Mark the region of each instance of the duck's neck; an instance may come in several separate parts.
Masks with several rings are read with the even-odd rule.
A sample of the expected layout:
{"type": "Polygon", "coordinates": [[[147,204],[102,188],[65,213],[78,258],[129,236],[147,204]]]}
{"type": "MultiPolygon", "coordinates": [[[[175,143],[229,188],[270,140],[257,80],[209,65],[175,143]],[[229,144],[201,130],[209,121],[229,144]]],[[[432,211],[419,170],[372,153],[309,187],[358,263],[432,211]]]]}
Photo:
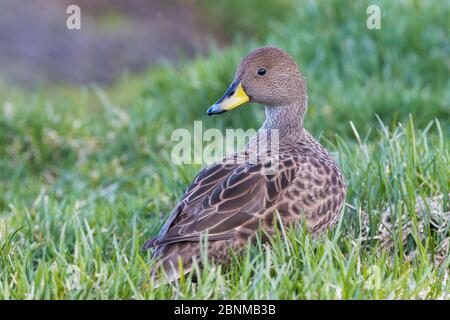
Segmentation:
{"type": "Polygon", "coordinates": [[[266,114],[266,119],[262,125],[261,129],[266,130],[278,130],[280,137],[296,137],[302,135],[303,131],[303,123],[304,117],[306,110],[306,103],[302,102],[297,102],[289,105],[283,106],[266,106],[265,112],[266,114]]]}

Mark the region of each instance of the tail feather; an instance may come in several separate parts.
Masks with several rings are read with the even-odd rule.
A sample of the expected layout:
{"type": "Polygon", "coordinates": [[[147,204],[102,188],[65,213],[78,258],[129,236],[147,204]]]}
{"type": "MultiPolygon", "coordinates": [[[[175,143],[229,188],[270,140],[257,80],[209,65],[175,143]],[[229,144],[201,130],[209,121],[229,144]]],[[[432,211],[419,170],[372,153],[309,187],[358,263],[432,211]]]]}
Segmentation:
{"type": "Polygon", "coordinates": [[[181,275],[180,271],[185,275],[191,272],[193,259],[196,255],[195,253],[194,243],[185,242],[181,243],[166,245],[162,245],[156,246],[156,249],[153,254],[153,266],[150,272],[151,277],[158,279],[157,286],[169,284],[179,279],[181,275]],[[163,273],[163,277],[159,277],[157,276],[163,273]]]}
{"type": "Polygon", "coordinates": [[[157,239],[157,237],[155,237],[151,239],[145,242],[145,243],[142,247],[143,250],[149,249],[153,247],[155,247],[157,239]]]}

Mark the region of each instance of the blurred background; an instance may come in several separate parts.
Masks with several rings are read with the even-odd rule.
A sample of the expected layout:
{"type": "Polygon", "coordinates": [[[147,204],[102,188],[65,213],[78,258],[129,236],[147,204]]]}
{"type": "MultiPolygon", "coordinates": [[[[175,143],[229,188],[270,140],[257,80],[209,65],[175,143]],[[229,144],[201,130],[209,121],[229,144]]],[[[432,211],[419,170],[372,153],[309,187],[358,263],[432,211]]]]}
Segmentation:
{"type": "MultiPolygon", "coordinates": [[[[392,128],[412,115],[419,127],[425,127],[434,119],[448,120],[450,95],[450,60],[449,29],[450,3],[446,1],[404,1],[393,3],[389,1],[324,1],[303,0],[262,1],[152,0],[0,0],[0,103],[5,113],[0,118],[0,146],[30,144],[46,137],[27,130],[34,127],[40,128],[37,132],[50,128],[65,138],[68,134],[66,126],[72,127],[74,122],[99,140],[103,139],[100,133],[111,131],[111,110],[116,110],[120,121],[127,117],[132,125],[151,124],[159,130],[151,143],[153,149],[165,148],[157,140],[166,141],[175,127],[188,126],[195,120],[206,119],[205,110],[222,94],[232,78],[240,58],[258,46],[275,45],[285,49],[296,59],[307,80],[310,106],[306,123],[307,129],[333,140],[335,134],[353,137],[354,131],[349,125],[350,120],[365,134],[379,124],[377,118],[392,128]],[[76,3],[81,9],[81,30],[68,30],[66,7],[76,3]],[[372,4],[379,5],[381,13],[381,29],[370,30],[367,26],[367,7],[372,4]],[[12,122],[16,114],[21,114],[21,122],[12,122]]],[[[257,128],[264,117],[263,107],[241,108],[238,117],[233,113],[205,121],[205,126],[220,127],[257,128]]]]}
{"type": "Polygon", "coordinates": [[[79,84],[94,82],[109,84],[125,71],[141,72],[160,58],[175,59],[180,55],[192,56],[196,53],[205,53],[207,46],[207,37],[213,37],[221,46],[230,40],[228,35],[215,25],[205,12],[207,6],[195,0],[182,1],[144,0],[35,0],[0,0],[0,74],[9,82],[23,86],[30,86],[45,83],[69,82],[79,84]],[[74,31],[66,29],[66,8],[73,3],[81,8],[82,29],[74,31]]]}
{"type": "Polygon", "coordinates": [[[354,138],[355,128],[371,142],[371,133],[382,123],[392,130],[411,116],[418,128],[425,128],[434,120],[442,121],[442,130],[447,135],[450,115],[450,58],[449,29],[450,3],[446,1],[335,1],[291,0],[274,1],[140,0],[0,0],[0,153],[0,172],[14,171],[20,176],[29,172],[46,172],[48,177],[59,177],[59,173],[101,163],[109,164],[112,160],[124,156],[130,169],[152,162],[152,170],[160,171],[163,165],[170,167],[171,132],[178,127],[191,128],[193,120],[203,120],[204,128],[258,128],[264,118],[264,108],[253,105],[219,117],[207,118],[205,111],[227,88],[241,58],[257,46],[275,45],[285,49],[296,59],[308,82],[309,106],[305,127],[317,136],[336,141],[336,134],[348,140],[354,138]],[[73,3],[81,8],[81,30],[68,30],[66,8],[73,3]],[[381,30],[367,28],[367,7],[372,4],[378,5],[381,13],[381,30]]]}
{"type": "MultiPolygon", "coordinates": [[[[10,83],[25,87],[31,87],[44,84],[65,82],[77,84],[93,83],[110,84],[123,72],[141,72],[160,59],[177,60],[180,56],[187,57],[206,53],[211,41],[221,47],[230,43],[235,33],[250,33],[262,29],[262,25],[253,27],[243,16],[233,16],[233,12],[238,11],[238,2],[232,1],[227,4],[223,2],[199,0],[128,0],[33,0],[0,0],[0,75],[10,83]],[[66,28],[66,8],[74,3],[81,8],[82,29],[73,31],[66,28]],[[226,9],[235,6],[232,12],[226,9]]],[[[293,4],[288,1],[281,1],[271,13],[271,19],[293,4]]]]}

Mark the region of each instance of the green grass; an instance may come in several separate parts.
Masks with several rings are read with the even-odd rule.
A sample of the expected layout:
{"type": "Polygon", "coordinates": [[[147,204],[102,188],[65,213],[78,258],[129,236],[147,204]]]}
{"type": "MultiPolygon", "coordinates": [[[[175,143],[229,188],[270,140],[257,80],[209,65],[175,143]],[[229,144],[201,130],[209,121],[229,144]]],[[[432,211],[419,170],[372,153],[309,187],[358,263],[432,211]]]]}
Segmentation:
{"type": "MultiPolygon", "coordinates": [[[[379,2],[383,11],[382,30],[370,31],[365,28],[365,2],[287,3],[286,13],[258,24],[259,15],[250,15],[251,27],[229,24],[234,33],[244,32],[228,49],[220,50],[213,47],[209,56],[181,62],[176,66],[164,63],[139,77],[125,76],[111,88],[89,87],[51,87],[29,92],[0,84],[0,298],[9,299],[196,298],[379,299],[449,298],[449,192],[450,160],[448,136],[450,132],[450,99],[448,22],[449,2],[379,2]],[[175,285],[156,288],[149,277],[150,253],[141,251],[140,246],[157,232],[172,208],[200,167],[187,165],[175,166],[170,162],[171,132],[177,127],[192,129],[194,120],[202,120],[204,128],[257,128],[263,119],[263,108],[251,104],[221,117],[207,118],[205,111],[226,89],[241,56],[256,46],[274,43],[288,50],[298,61],[308,81],[310,104],[305,125],[334,154],[343,170],[349,187],[346,206],[340,225],[324,238],[314,240],[299,226],[294,230],[286,230],[287,238],[275,237],[271,247],[256,244],[244,257],[237,258],[226,270],[208,263],[203,271],[196,270],[198,283],[193,285],[190,275],[175,285]],[[420,199],[427,199],[427,205],[418,212],[415,208],[420,199]],[[387,211],[390,218],[389,226],[382,218],[387,211]],[[430,198],[444,195],[434,203],[430,198]]],[[[228,16],[254,9],[251,1],[238,8],[230,4],[228,16]]],[[[257,7],[263,13],[270,13],[270,5],[257,7]]]]}

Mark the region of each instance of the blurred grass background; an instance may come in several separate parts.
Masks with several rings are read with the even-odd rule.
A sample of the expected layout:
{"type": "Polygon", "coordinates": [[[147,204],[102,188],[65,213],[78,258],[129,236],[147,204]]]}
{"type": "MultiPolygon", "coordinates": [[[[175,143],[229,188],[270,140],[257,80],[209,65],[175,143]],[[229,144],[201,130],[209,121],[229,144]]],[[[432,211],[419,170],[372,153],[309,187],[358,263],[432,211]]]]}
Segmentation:
{"type": "MultiPolygon", "coordinates": [[[[193,297],[190,282],[183,287],[153,291],[142,284],[150,260],[148,254],[138,251],[139,246],[156,232],[199,168],[193,165],[175,166],[170,159],[172,131],[177,128],[193,129],[193,121],[202,119],[204,128],[258,128],[264,117],[263,106],[250,105],[219,117],[208,118],[205,111],[226,89],[242,56],[258,46],[275,45],[287,50],[298,62],[308,84],[309,106],[305,126],[337,157],[349,184],[348,202],[354,209],[346,208],[341,232],[361,241],[357,224],[361,210],[370,214],[369,233],[374,235],[381,224],[380,213],[387,207],[393,207],[396,216],[405,211],[412,222],[417,196],[428,197],[444,195],[439,205],[442,212],[448,212],[450,108],[450,57],[449,26],[450,6],[449,1],[279,1],[231,1],[224,2],[192,1],[184,3],[168,2],[174,8],[189,7],[191,30],[198,30],[197,38],[167,44],[150,60],[136,58],[136,64],[119,61],[125,67],[105,76],[94,77],[97,62],[100,69],[109,68],[116,58],[109,58],[108,48],[117,56],[133,52],[133,42],[120,46],[108,47],[92,60],[90,55],[83,55],[93,73],[57,78],[58,67],[44,79],[32,77],[33,81],[22,81],[28,71],[15,79],[8,69],[0,74],[0,245],[0,298],[141,297],[193,297]],[[368,30],[366,9],[369,4],[379,4],[382,15],[382,30],[368,30]],[[67,285],[65,277],[77,269],[83,270],[82,289],[76,290],[67,285]],[[98,272],[105,278],[94,280],[98,272]],[[41,291],[30,292],[41,284],[41,291]]],[[[435,246],[448,240],[448,223],[446,231],[437,235],[430,230],[415,246],[418,251],[423,240],[420,268],[402,260],[386,272],[384,280],[399,288],[382,293],[365,289],[345,292],[347,298],[393,297],[410,298],[433,286],[429,298],[444,297],[449,287],[448,282],[436,287],[436,279],[444,279],[446,266],[434,268],[435,246]],[[414,268],[427,274],[418,274],[414,268]]],[[[200,287],[197,298],[228,297],[340,298],[335,289],[310,297],[307,285],[282,292],[283,281],[302,281],[302,273],[288,274],[271,290],[269,275],[262,276],[260,291],[245,291],[232,273],[225,277],[222,291],[213,293],[214,283],[200,287]]],[[[134,41],[148,40],[149,49],[161,39],[171,38],[170,33],[148,38],[146,33],[130,22],[127,14],[117,16],[124,4],[118,1],[107,4],[101,1],[89,14],[109,12],[106,30],[128,30],[128,34],[136,34],[134,41]]],[[[344,243],[334,242],[327,249],[339,251],[338,257],[330,257],[329,270],[339,269],[343,259],[362,259],[362,266],[379,265],[381,269],[386,261],[375,256],[376,240],[352,253],[344,243]]],[[[249,272],[258,274],[258,267],[266,264],[265,255],[258,257],[249,272]]],[[[393,261],[403,258],[402,244],[397,243],[393,261]]],[[[315,273],[310,280],[313,287],[323,284],[315,273]]],[[[347,280],[328,275],[336,287],[347,280]]],[[[72,68],[77,69],[76,60],[62,60],[72,68]]],[[[164,8],[161,14],[152,14],[153,19],[166,19],[164,8]]],[[[166,25],[179,20],[177,15],[169,15],[166,25]]],[[[350,273],[359,281],[360,271],[351,268],[350,273]]],[[[280,261],[292,267],[289,256],[280,261]]],[[[311,261],[325,257],[318,253],[311,261]]],[[[347,290],[356,289],[346,283],[347,290]]]]}

